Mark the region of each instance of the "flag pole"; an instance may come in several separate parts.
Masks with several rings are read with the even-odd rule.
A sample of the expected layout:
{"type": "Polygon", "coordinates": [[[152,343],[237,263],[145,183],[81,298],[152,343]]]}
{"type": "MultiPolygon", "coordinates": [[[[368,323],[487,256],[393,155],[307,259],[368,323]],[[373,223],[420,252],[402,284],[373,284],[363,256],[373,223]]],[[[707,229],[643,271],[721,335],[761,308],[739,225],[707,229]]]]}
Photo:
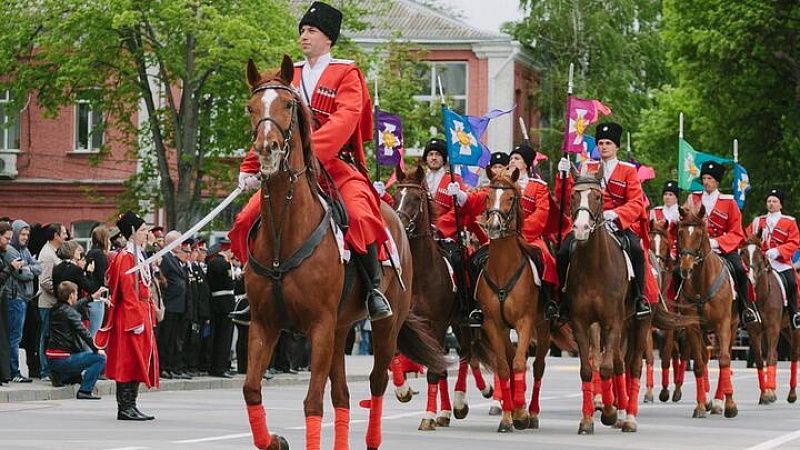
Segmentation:
{"type": "MultiPolygon", "coordinates": [[[[559,201],[560,206],[559,217],[559,221],[557,233],[557,243],[556,247],[557,251],[560,249],[562,241],[562,230],[565,205],[566,189],[566,180],[567,174],[561,174],[561,195],[559,201]]],[[[573,89],[574,63],[570,63],[569,70],[568,84],[566,105],[565,112],[566,116],[565,129],[565,133],[569,133],[569,109],[570,99],[573,93],[573,89]]],[[[562,142],[562,157],[568,159],[567,148],[567,138],[565,137],[562,142]]]]}
{"type": "Polygon", "coordinates": [[[632,152],[631,141],[631,137],[630,132],[627,132],[627,154],[628,162],[632,162],[631,161],[633,153],[632,152]]]}
{"type": "Polygon", "coordinates": [[[679,117],[679,139],[683,139],[684,137],[684,116],[683,112],[680,112],[679,117]]]}
{"type": "Polygon", "coordinates": [[[738,148],[738,139],[734,139],[733,142],[733,155],[734,163],[737,164],[738,164],[738,159],[739,155],[738,148]]]}
{"type": "Polygon", "coordinates": [[[377,122],[378,118],[378,111],[380,103],[379,97],[378,86],[378,75],[375,76],[374,85],[375,99],[373,113],[374,134],[375,152],[376,180],[377,181],[381,181],[381,173],[379,159],[379,147],[380,133],[377,122]]]}
{"type": "MultiPolygon", "coordinates": [[[[465,248],[464,237],[460,225],[458,198],[458,195],[452,195],[453,201],[455,223],[459,244],[459,248],[464,251],[465,248]]],[[[442,110],[446,107],[445,98],[440,77],[437,74],[437,80],[442,110]]],[[[456,182],[455,177],[455,166],[448,154],[448,161],[450,172],[450,182],[452,183],[456,182]]],[[[447,146],[449,154],[449,142],[447,146]]]]}

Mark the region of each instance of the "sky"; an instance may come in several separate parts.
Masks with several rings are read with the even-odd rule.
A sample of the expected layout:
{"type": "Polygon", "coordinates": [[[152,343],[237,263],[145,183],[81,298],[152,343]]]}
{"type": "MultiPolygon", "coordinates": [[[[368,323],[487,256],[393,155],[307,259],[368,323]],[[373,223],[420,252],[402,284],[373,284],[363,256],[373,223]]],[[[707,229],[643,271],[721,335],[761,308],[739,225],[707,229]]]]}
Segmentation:
{"type": "Polygon", "coordinates": [[[521,19],[522,15],[518,8],[519,6],[519,0],[440,0],[441,4],[448,5],[454,10],[459,10],[463,11],[463,20],[474,27],[488,31],[498,32],[502,23],[508,21],[516,21],[521,19]]]}

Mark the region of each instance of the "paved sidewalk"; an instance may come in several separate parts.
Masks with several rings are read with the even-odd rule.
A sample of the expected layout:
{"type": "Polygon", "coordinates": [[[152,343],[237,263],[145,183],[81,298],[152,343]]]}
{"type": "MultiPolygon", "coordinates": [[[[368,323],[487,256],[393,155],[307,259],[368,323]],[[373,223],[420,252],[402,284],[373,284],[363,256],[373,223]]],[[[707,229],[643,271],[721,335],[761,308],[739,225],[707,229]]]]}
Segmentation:
{"type": "MultiPolygon", "coordinates": [[[[0,403],[27,401],[58,400],[75,398],[79,385],[66,386],[57,388],[48,383],[35,379],[32,383],[7,383],[0,387],[0,403]]],[[[244,375],[238,375],[232,379],[227,379],[211,377],[197,377],[191,380],[161,380],[160,388],[151,390],[141,389],[140,393],[152,393],[162,391],[222,389],[241,388],[244,382],[244,375]]],[[[367,381],[373,365],[372,356],[346,356],[347,374],[348,381],[367,381]]],[[[301,372],[297,374],[276,374],[272,380],[263,380],[262,385],[266,386],[301,385],[309,383],[310,372],[301,372]]],[[[99,380],[96,386],[96,393],[101,396],[115,395],[115,383],[110,380],[99,380]]]]}

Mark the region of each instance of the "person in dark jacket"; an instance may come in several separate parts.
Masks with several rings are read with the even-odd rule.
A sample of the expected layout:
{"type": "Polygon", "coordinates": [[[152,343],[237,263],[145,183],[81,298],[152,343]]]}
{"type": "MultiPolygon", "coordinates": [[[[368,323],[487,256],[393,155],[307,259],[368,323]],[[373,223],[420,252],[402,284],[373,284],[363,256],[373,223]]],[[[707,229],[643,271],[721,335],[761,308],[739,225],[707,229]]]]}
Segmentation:
{"type": "Polygon", "coordinates": [[[233,267],[230,261],[232,255],[229,247],[225,245],[224,250],[220,250],[208,259],[208,280],[211,291],[211,325],[213,330],[211,366],[209,372],[210,376],[228,378],[232,377],[228,372],[230,365],[230,352],[233,335],[233,322],[228,316],[233,310],[235,302],[235,279],[233,275],[233,267]]]}
{"type": "Polygon", "coordinates": [[[84,254],[84,248],[75,240],[63,242],[58,249],[56,254],[62,261],[53,268],[52,276],[53,286],[57,286],[63,281],[70,281],[76,284],[79,288],[79,293],[83,292],[87,295],[95,295],[101,287],[92,277],[95,268],[94,264],[87,264],[84,254]]]}
{"type": "Polygon", "coordinates": [[[83,374],[81,385],[76,395],[77,399],[97,400],[101,398],[92,394],[95,385],[106,364],[106,357],[103,351],[97,348],[89,332],[83,324],[78,308],[100,297],[102,290],[97,293],[97,297],[87,297],[78,301],[78,286],[70,281],[62,281],[57,286],[57,293],[58,303],[51,309],[50,320],[49,338],[45,352],[51,372],[51,380],[54,386],[61,385],[60,380],[66,380],[83,374]]]}
{"type": "MultiPolygon", "coordinates": [[[[157,340],[161,366],[161,378],[168,379],[190,379],[188,375],[181,373],[180,352],[183,346],[183,339],[186,333],[187,292],[189,288],[188,274],[183,267],[185,261],[188,261],[188,253],[184,253],[183,247],[179,246],[163,256],[160,265],[161,274],[166,278],[166,284],[162,290],[165,312],[164,320],[158,325],[158,335],[157,340]]],[[[168,244],[179,237],[181,233],[175,230],[168,232],[164,243],[168,244]]]]}
{"type": "Polygon", "coordinates": [[[7,298],[2,293],[12,277],[12,271],[19,271],[23,264],[21,260],[15,260],[10,263],[6,263],[4,258],[13,236],[11,224],[5,221],[0,221],[0,386],[5,381],[10,381],[12,377],[10,369],[11,366],[8,334],[7,313],[7,298]]]}
{"type": "MultiPolygon", "coordinates": [[[[97,287],[106,287],[105,275],[108,267],[108,262],[107,253],[110,248],[110,233],[108,228],[104,225],[100,224],[93,229],[91,233],[92,246],[86,255],[86,263],[87,267],[93,266],[93,271],[88,275],[97,287]]],[[[102,302],[94,302],[89,305],[89,328],[90,334],[94,337],[98,329],[102,326],[105,310],[102,302]]]]}

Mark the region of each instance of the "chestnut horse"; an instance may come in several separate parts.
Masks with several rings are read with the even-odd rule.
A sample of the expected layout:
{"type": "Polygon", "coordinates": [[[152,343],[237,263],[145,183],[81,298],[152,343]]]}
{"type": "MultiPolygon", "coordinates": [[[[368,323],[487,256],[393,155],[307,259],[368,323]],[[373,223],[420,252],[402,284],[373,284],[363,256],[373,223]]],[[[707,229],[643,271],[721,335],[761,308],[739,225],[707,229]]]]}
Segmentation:
{"type": "MultiPolygon", "coordinates": [[[[667,310],[675,309],[673,294],[669,292],[673,279],[673,273],[676,261],[672,256],[672,241],[669,230],[669,224],[664,220],[651,222],[650,235],[651,253],[654,267],[658,272],[659,292],[662,299],[656,307],[667,310]]],[[[667,329],[663,331],[663,346],[660,353],[661,365],[661,382],[662,388],[659,395],[660,402],[667,402],[670,397],[669,387],[670,381],[670,363],[672,363],[675,387],[672,397],[673,403],[681,400],[686,363],[689,358],[681,353],[685,346],[683,335],[676,330],[667,329]]],[[[652,338],[648,342],[649,351],[652,352],[652,338]]],[[[653,358],[651,353],[647,358],[653,358]]]]}
{"type": "Polygon", "coordinates": [[[539,394],[550,342],[550,327],[539,304],[540,277],[531,267],[530,256],[540,250],[527,244],[521,236],[523,213],[520,202],[521,194],[517,185],[519,170],[515,169],[510,177],[503,173],[493,173],[490,169],[486,172],[490,179],[486,197],[485,226],[489,238],[487,263],[476,281],[475,296],[484,314],[482,329],[494,355],[494,371],[500,381],[500,385],[495,387],[501,393],[503,414],[497,432],[512,432],[512,426],[517,429],[538,428],[539,394]],[[537,342],[534,366],[534,387],[529,409],[525,411],[526,367],[529,344],[535,337],[537,342]],[[510,339],[510,329],[515,329],[519,338],[517,349],[513,348],[510,339]]]}
{"type": "MultiPolygon", "coordinates": [[[[248,344],[248,369],[243,391],[256,448],[273,450],[289,448],[284,437],[269,434],[261,394],[261,379],[269,363],[281,329],[288,328],[305,333],[311,344],[311,376],[304,404],[306,420],[306,449],[319,449],[323,410],[323,397],[327,380],[331,380],[331,397],[335,412],[335,450],[349,449],[349,393],[346,381],[344,351],[346,337],[354,322],[366,316],[363,284],[356,278],[348,295],[345,291],[346,266],[342,261],[336,237],[331,228],[331,209],[322,199],[317,177],[321,169],[311,147],[311,119],[309,111],[291,86],[294,70],[291,58],[284,56],[280,71],[260,74],[252,60],[247,65],[247,80],[251,89],[251,98],[248,105],[254,132],[254,143],[261,165],[261,218],[263,225],[256,233],[245,275],[245,284],[252,313],[248,344]]],[[[423,323],[410,313],[412,281],[411,256],[404,230],[393,211],[383,204],[381,213],[395,241],[400,260],[402,281],[409,290],[404,290],[398,277],[390,271],[384,273],[382,286],[394,312],[394,316],[373,323],[374,366],[370,376],[371,399],[366,441],[367,449],[377,449],[381,443],[382,400],[387,384],[389,363],[398,347],[409,357],[438,370],[446,367],[440,346],[427,335],[423,323]]]]}
{"type": "Polygon", "coordinates": [[[762,321],[761,327],[750,327],[750,345],[753,352],[758,374],[760,393],[759,404],[769,404],[777,401],[776,388],[777,348],[782,328],[789,331],[791,350],[790,354],[791,370],[789,383],[790,389],[787,399],[788,403],[794,403],[797,398],[796,391],[798,358],[800,338],[800,330],[791,330],[788,326],[789,316],[785,309],[778,279],[779,275],[772,268],[765,254],[761,249],[761,238],[754,234],[749,237],[740,251],[743,263],[749,270],[749,278],[755,289],[757,303],[762,321]],[[766,372],[764,369],[766,359],[766,372]]]}
{"type": "Polygon", "coordinates": [[[724,397],[724,417],[733,418],[738,414],[738,409],[733,397],[730,362],[733,336],[738,326],[738,315],[733,309],[734,294],[731,274],[724,260],[711,249],[707,227],[706,211],[703,205],[698,208],[688,204],[680,208],[680,221],[678,227],[678,242],[679,264],[681,280],[678,292],[677,302],[683,314],[699,318],[700,323],[689,326],[686,331],[688,343],[694,363],[693,367],[697,385],[697,404],[692,416],[696,418],[706,418],[706,374],[708,357],[704,340],[706,329],[715,332],[719,347],[719,377],[717,394],[712,407],[712,413],[716,413],[721,407],[722,397],[724,397]]]}

